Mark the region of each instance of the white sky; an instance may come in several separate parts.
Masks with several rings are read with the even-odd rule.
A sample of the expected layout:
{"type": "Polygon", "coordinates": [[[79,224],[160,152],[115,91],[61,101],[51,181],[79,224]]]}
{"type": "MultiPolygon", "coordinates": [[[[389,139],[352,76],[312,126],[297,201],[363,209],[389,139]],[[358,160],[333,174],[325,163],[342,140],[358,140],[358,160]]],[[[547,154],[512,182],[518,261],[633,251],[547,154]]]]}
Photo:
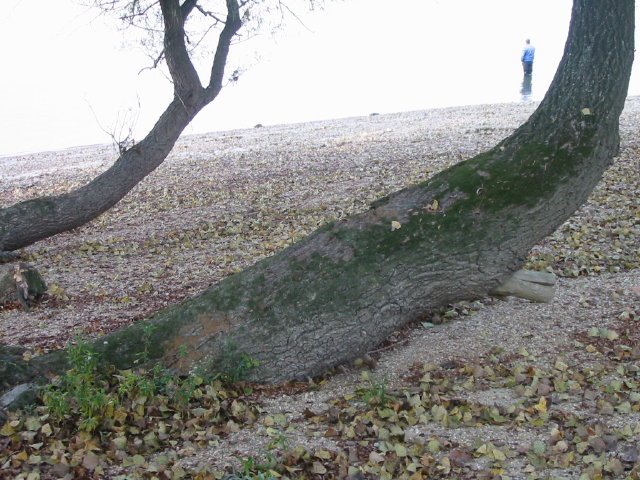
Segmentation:
{"type": "MultiPolygon", "coordinates": [[[[569,23],[570,0],[347,0],[329,5],[325,11],[305,16],[306,29],[295,23],[272,39],[265,36],[233,48],[232,64],[240,57],[245,60],[257,52],[261,56],[235,85],[230,86],[199,115],[185,133],[250,127],[256,124],[283,123],[475,103],[518,101],[518,89],[522,76],[519,58],[524,38],[531,37],[537,51],[534,73],[534,98],[542,97],[560,59],[569,23]]],[[[100,16],[73,0],[3,0],[0,15],[0,54],[3,62],[0,78],[0,155],[111,142],[100,126],[112,132],[137,119],[135,139],[142,138],[168,103],[173,89],[161,71],[139,71],[150,62],[139,45],[125,43],[127,32],[118,30],[115,22],[100,16]]],[[[640,85],[634,72],[630,94],[640,94],[640,85]]]]}

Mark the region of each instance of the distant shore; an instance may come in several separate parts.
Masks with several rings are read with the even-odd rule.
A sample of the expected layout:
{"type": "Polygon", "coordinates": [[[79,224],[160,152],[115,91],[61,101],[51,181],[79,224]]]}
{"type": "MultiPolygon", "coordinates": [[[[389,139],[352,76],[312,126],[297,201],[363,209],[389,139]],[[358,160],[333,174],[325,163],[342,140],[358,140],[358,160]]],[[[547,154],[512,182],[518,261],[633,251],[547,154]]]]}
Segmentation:
{"type": "MultiPolygon", "coordinates": [[[[466,115],[472,114],[481,116],[483,111],[499,107],[503,112],[511,106],[517,116],[521,109],[530,110],[538,105],[540,101],[530,102],[511,102],[492,104],[484,104],[433,108],[429,109],[401,112],[379,114],[373,112],[368,115],[322,120],[315,120],[306,122],[279,124],[265,124],[263,128],[281,130],[325,123],[330,124],[342,123],[347,124],[371,117],[396,117],[405,115],[409,116],[426,112],[441,112],[447,115],[461,114],[466,115]]],[[[111,155],[116,155],[117,149],[113,144],[106,143],[102,144],[91,144],[65,147],[57,149],[34,151],[29,150],[15,153],[0,153],[0,175],[4,168],[3,164],[5,160],[44,154],[50,155],[67,153],[74,157],[80,154],[95,154],[101,156],[106,152],[111,155]]],[[[193,137],[229,135],[252,130],[250,127],[242,129],[235,129],[215,131],[206,133],[193,133],[183,134],[180,141],[188,141],[193,137]]],[[[627,101],[627,110],[634,109],[634,105],[639,101],[640,96],[628,96],[627,101]]]]}
{"type": "MultiPolygon", "coordinates": [[[[474,128],[482,128],[490,123],[492,127],[507,130],[515,128],[533,112],[539,102],[525,102],[449,107],[362,116],[288,124],[266,125],[258,127],[196,134],[182,134],[168,160],[186,145],[198,152],[208,144],[223,139],[236,138],[250,143],[258,138],[261,144],[266,137],[273,136],[278,138],[287,135],[300,138],[301,145],[348,135],[353,131],[364,136],[382,130],[395,131],[394,136],[401,136],[399,128],[412,134],[418,129],[447,129],[450,133],[459,128],[466,130],[474,128]]],[[[117,157],[117,147],[111,144],[96,144],[70,147],[62,149],[0,156],[0,180],[13,182],[23,177],[31,177],[62,169],[72,171],[79,169],[107,168],[117,157]]]]}

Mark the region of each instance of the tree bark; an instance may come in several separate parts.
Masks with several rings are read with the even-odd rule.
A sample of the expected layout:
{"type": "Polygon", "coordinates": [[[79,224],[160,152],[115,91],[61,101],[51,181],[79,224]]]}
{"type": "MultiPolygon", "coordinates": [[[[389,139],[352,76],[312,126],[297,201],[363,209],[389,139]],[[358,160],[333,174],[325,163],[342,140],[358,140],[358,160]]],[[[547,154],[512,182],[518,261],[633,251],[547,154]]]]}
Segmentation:
{"type": "Polygon", "coordinates": [[[148,341],[154,358],[175,369],[184,370],[197,366],[211,372],[233,370],[244,355],[261,362],[250,374],[253,379],[272,382],[317,375],[329,368],[364,354],[400,326],[425,316],[430,310],[455,301],[484,296],[521,267],[531,247],[556,229],[585,201],[616,153],[619,141],[618,120],[624,105],[633,58],[634,2],[630,0],[575,0],[565,54],[546,97],[531,118],[513,134],[491,150],[459,164],[425,182],[383,198],[363,214],[321,228],[301,242],[217,284],[198,297],[160,313],[149,320],[103,338],[96,347],[111,361],[124,368],[143,347],[141,339],[145,323],[155,328],[148,341]]]}
{"type": "Polygon", "coordinates": [[[228,13],[225,25],[220,34],[212,68],[212,75],[206,89],[201,85],[185,46],[184,18],[191,8],[181,9],[178,0],[162,0],[160,4],[165,22],[165,54],[174,85],[174,98],[145,138],[124,152],[111,167],[85,186],[65,194],[28,200],[0,210],[0,252],[16,250],[59,233],[79,227],[99,216],[120,201],[129,191],[163,162],[184,129],[199,112],[220,93],[222,79],[231,41],[241,26],[237,0],[226,0],[228,13]]]}
{"type": "Polygon", "coordinates": [[[249,374],[250,379],[272,382],[315,376],[338,364],[349,361],[375,347],[394,330],[425,315],[433,309],[452,302],[485,296],[521,267],[531,247],[552,232],[582,204],[601,177],[619,146],[618,120],[624,105],[633,58],[634,4],[633,0],[575,0],[565,53],[547,95],[529,120],[510,136],[489,151],[457,165],[420,184],[402,190],[375,202],[366,213],[324,226],[300,242],[238,274],[229,277],[193,299],[163,311],[153,317],[99,339],[94,345],[106,363],[122,368],[132,366],[143,350],[149,358],[182,373],[199,366],[204,372],[236,371],[244,357],[260,362],[249,374]]]}

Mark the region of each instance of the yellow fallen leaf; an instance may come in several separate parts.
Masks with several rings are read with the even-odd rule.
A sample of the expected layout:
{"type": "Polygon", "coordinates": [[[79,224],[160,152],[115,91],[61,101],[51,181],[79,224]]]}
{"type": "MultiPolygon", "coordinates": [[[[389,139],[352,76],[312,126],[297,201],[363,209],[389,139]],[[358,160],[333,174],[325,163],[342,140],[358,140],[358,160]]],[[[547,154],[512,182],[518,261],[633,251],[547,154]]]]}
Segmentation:
{"type": "Polygon", "coordinates": [[[506,460],[506,456],[501,450],[497,449],[493,449],[491,453],[493,458],[497,461],[504,461],[506,460]]]}
{"type": "Polygon", "coordinates": [[[331,454],[329,451],[320,449],[322,450],[315,451],[315,456],[318,458],[327,460],[331,459],[331,454]]]}
{"type": "Polygon", "coordinates": [[[36,431],[40,429],[42,425],[38,418],[34,417],[28,417],[25,421],[25,428],[30,431],[36,431]]]}
{"type": "Polygon", "coordinates": [[[476,453],[481,454],[479,455],[484,455],[487,453],[488,449],[488,448],[487,444],[482,444],[481,446],[476,449],[476,453]]]}
{"type": "Polygon", "coordinates": [[[392,221],[391,224],[391,230],[394,231],[401,228],[401,224],[397,221],[392,221]]]}
{"type": "Polygon", "coordinates": [[[408,454],[406,447],[404,445],[397,443],[394,448],[396,455],[399,457],[406,457],[408,454]]]}
{"type": "Polygon", "coordinates": [[[540,399],[538,403],[534,406],[534,409],[541,413],[546,413],[547,411],[547,401],[545,397],[543,396],[544,397],[540,397],[540,399]]]}
{"type": "Polygon", "coordinates": [[[6,422],[0,430],[0,435],[5,436],[10,436],[14,434],[15,430],[9,422],[6,422]]]}
{"type": "Polygon", "coordinates": [[[314,474],[323,475],[327,473],[327,471],[325,467],[320,462],[316,461],[312,463],[312,473],[314,474]]]}
{"type": "Polygon", "coordinates": [[[41,431],[45,436],[50,436],[53,432],[53,431],[49,423],[46,423],[46,424],[42,426],[41,431]]]}
{"type": "Polygon", "coordinates": [[[353,466],[349,466],[348,469],[348,475],[351,476],[355,476],[360,474],[360,469],[357,467],[353,466]]]}
{"type": "Polygon", "coordinates": [[[23,450],[21,451],[12,457],[15,460],[22,462],[26,461],[28,459],[28,455],[26,451],[23,450]]]}
{"type": "Polygon", "coordinates": [[[383,454],[378,453],[380,452],[372,451],[369,456],[369,461],[372,463],[380,463],[384,462],[385,458],[383,454]]]}

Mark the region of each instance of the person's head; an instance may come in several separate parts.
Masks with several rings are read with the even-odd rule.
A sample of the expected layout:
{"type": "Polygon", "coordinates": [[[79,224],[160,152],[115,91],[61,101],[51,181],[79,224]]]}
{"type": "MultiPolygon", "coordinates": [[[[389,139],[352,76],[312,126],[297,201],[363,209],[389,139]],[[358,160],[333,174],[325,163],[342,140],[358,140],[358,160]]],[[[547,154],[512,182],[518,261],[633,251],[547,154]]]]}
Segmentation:
{"type": "Polygon", "coordinates": [[[525,41],[526,44],[530,44],[530,40],[528,37],[525,41]]]}

